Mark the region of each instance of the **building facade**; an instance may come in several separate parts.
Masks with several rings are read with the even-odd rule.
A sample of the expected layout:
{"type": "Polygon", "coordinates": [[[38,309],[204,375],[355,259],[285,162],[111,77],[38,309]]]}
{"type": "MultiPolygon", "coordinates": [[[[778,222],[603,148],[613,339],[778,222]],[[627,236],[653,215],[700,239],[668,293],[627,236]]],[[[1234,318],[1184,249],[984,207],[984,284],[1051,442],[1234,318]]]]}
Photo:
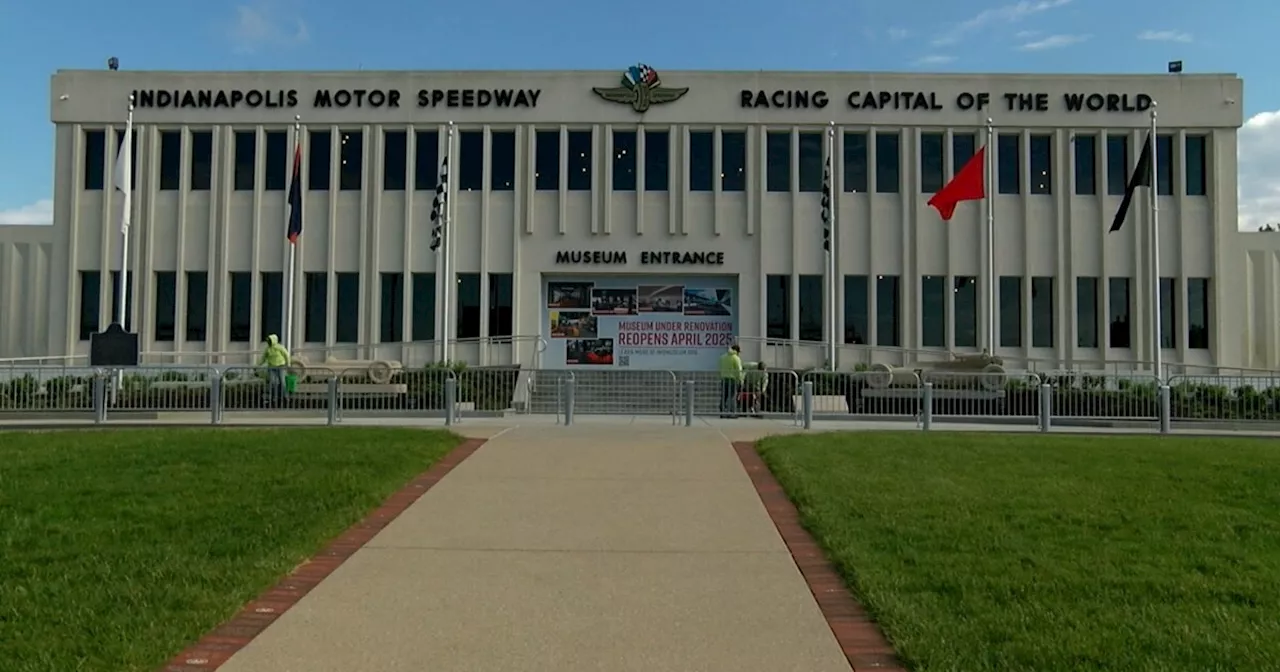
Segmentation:
{"type": "Polygon", "coordinates": [[[112,173],[131,95],[136,105],[128,321],[147,354],[257,351],[264,334],[289,330],[294,350],[326,349],[337,357],[386,358],[419,364],[439,354],[411,343],[441,339],[443,291],[451,285],[455,358],[486,364],[707,368],[725,343],[741,339],[750,356],[794,367],[823,364],[824,316],[835,309],[842,367],[868,361],[902,362],[982,349],[992,331],[998,355],[1039,368],[1084,368],[1153,360],[1152,301],[1161,301],[1163,359],[1193,367],[1274,367],[1280,357],[1277,331],[1280,248],[1270,236],[1237,233],[1236,131],[1242,122],[1242,81],[1230,75],[1106,76],[927,75],[854,73],[666,72],[638,68],[620,72],[380,72],[296,73],[58,72],[50,90],[56,149],[53,227],[0,227],[0,357],[88,354],[89,335],[112,322],[121,260],[120,199],[112,173]],[[986,141],[986,120],[993,121],[994,315],[989,328],[984,202],[963,203],[947,223],[926,202],[986,141]],[[1153,293],[1150,212],[1139,200],[1121,231],[1107,233],[1158,102],[1155,181],[1159,204],[1160,282],[1153,293]],[[453,282],[442,280],[429,217],[452,121],[453,282]],[[833,128],[834,282],[827,284],[821,207],[827,132],[833,128]],[[286,225],[295,144],[300,147],[304,222],[291,283],[286,225]]]}

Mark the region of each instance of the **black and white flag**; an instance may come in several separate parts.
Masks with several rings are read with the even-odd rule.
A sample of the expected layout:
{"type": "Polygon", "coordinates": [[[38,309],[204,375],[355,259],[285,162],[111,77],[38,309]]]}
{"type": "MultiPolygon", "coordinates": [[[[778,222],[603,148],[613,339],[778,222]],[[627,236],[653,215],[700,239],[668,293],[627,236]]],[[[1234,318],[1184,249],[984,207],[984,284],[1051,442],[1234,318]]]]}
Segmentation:
{"type": "Polygon", "coordinates": [[[436,251],[441,246],[447,216],[448,182],[448,155],[441,161],[439,177],[430,217],[432,224],[432,241],[430,247],[431,251],[436,251]]]}

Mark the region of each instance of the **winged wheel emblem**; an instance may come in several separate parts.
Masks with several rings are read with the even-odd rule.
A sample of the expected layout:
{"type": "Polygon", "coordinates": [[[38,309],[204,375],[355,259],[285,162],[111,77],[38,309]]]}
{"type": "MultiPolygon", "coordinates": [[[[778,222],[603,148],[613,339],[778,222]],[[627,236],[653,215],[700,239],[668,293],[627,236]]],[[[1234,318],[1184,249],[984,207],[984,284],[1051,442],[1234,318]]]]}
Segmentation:
{"type": "Polygon", "coordinates": [[[678,88],[662,87],[658,72],[647,65],[641,63],[626,69],[621,78],[621,86],[613,87],[593,87],[593,92],[605,100],[621,104],[629,104],[637,113],[644,113],[653,105],[669,103],[679,99],[689,91],[688,87],[678,88]]]}

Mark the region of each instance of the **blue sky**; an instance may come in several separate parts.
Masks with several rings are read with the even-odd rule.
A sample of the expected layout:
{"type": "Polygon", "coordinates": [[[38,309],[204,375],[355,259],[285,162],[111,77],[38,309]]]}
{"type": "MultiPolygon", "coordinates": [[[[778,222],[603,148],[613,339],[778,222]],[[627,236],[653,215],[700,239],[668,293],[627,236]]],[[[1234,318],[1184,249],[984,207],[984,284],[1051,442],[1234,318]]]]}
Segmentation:
{"type": "Polygon", "coordinates": [[[49,120],[49,76],[58,69],[97,69],[113,54],[129,70],[614,69],[641,60],[661,70],[696,69],[1095,73],[1162,73],[1168,60],[1184,59],[1188,72],[1234,72],[1244,77],[1246,126],[1241,133],[1242,216],[1250,224],[1280,220],[1280,162],[1280,77],[1274,73],[1274,28],[1280,25],[1280,4],[1271,0],[1236,0],[1228,6],[1187,0],[1022,0],[798,0],[782,1],[605,3],[565,0],[531,3],[508,0],[469,0],[458,4],[396,0],[257,0],[203,3],[139,0],[121,4],[75,0],[11,1],[0,3],[0,92],[0,223],[37,223],[45,218],[52,189],[52,127],[49,120]]]}

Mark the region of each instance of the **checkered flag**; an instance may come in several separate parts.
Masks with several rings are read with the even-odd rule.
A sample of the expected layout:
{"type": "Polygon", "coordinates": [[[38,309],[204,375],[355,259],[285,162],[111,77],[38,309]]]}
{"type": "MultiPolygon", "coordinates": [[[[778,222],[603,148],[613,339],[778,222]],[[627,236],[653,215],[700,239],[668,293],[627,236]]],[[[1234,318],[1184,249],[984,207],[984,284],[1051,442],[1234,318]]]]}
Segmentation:
{"type": "Polygon", "coordinates": [[[429,249],[434,252],[442,245],[443,229],[446,222],[448,183],[448,157],[446,156],[441,162],[438,182],[430,216],[432,223],[432,241],[429,249]]]}
{"type": "Polygon", "coordinates": [[[821,204],[821,216],[823,224],[823,248],[825,252],[831,253],[831,238],[832,234],[831,225],[831,158],[829,153],[825,161],[823,178],[821,204]]]}

